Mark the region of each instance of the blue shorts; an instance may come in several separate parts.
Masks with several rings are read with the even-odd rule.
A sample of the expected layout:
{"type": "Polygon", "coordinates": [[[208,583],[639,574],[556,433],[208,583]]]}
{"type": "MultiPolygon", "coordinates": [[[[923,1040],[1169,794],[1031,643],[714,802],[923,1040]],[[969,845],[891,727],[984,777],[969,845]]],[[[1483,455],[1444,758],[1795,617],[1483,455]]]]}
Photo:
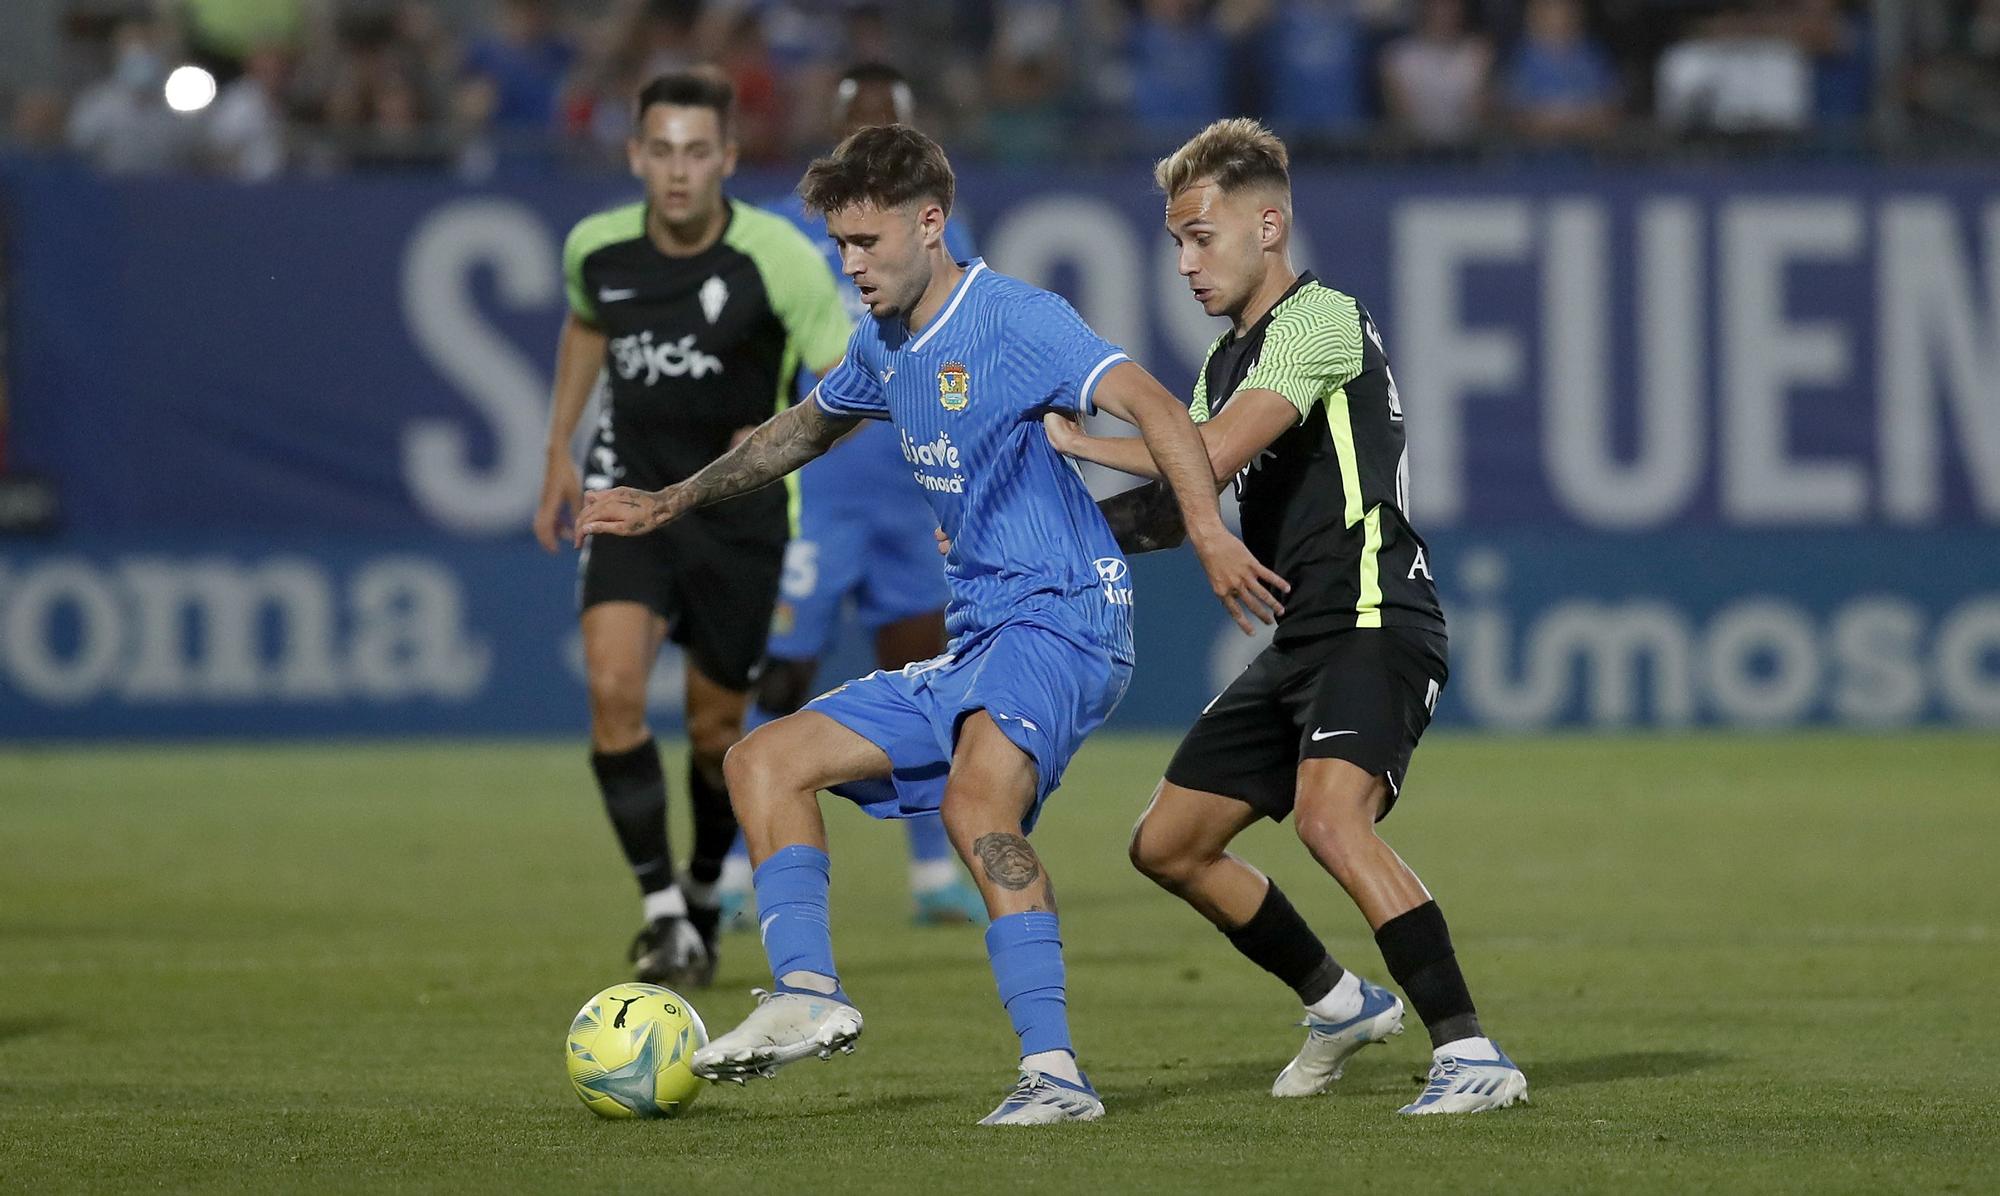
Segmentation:
{"type": "Polygon", "coordinates": [[[1048,795],[1059,786],[1064,770],[1087,736],[1105,721],[1124,694],[1133,666],[1080,638],[1036,623],[1014,622],[985,633],[957,651],[895,671],[877,671],[817,697],[805,707],[835,720],[881,748],[892,761],[893,775],[834,787],[875,818],[912,817],[940,810],[959,726],[965,716],[984,709],[1007,738],[1035,759],[1038,781],[1033,805],[1024,818],[1024,830],[1032,828],[1048,795]]]}
{"type": "Polygon", "coordinates": [[[910,617],[944,609],[949,597],[935,537],[936,518],[914,492],[906,502],[887,501],[873,509],[838,508],[808,500],[801,509],[798,536],[787,546],[778,603],[772,617],[767,653],[782,660],[809,660],[824,656],[837,633],[845,600],[851,597],[860,622],[871,631],[910,617]]]}

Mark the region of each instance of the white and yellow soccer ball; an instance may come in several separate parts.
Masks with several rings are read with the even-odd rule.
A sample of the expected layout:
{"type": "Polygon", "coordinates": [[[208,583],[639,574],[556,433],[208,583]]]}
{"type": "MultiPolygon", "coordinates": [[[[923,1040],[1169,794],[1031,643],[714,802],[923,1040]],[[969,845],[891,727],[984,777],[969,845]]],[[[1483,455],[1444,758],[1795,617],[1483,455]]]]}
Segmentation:
{"type": "Polygon", "coordinates": [[[693,1103],[705,1084],[688,1065],[694,1051],[707,1044],[707,1029],[691,1004],[672,990],[646,983],[623,983],[600,992],[583,1006],[570,1025],[565,1054],[569,1077],[580,1098],[594,1113],[607,1118],[660,1118],[677,1116],[693,1103]]]}

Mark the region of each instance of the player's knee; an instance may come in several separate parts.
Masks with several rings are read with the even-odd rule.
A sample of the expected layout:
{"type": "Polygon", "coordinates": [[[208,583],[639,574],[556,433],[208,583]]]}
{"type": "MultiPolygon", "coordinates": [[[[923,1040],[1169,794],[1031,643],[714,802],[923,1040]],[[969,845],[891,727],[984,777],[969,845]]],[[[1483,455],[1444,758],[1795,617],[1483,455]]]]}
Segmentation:
{"type": "Polygon", "coordinates": [[[733,805],[737,810],[740,818],[747,802],[753,801],[757,795],[769,792],[773,780],[771,764],[772,754],[767,749],[763,737],[753,733],[727,748],[722,757],[722,771],[733,805]]]}
{"type": "Polygon", "coordinates": [[[588,697],[594,731],[600,740],[629,738],[643,732],[646,712],[646,676],[637,669],[606,668],[592,671],[587,682],[588,697]]]}
{"type": "Polygon", "coordinates": [[[801,709],[809,698],[817,662],[768,658],[757,683],[756,701],[760,708],[775,716],[789,715],[801,709]]]}
{"type": "Polygon", "coordinates": [[[1337,877],[1349,875],[1375,837],[1372,818],[1363,813],[1357,803],[1311,802],[1302,801],[1295,810],[1294,825],[1299,838],[1312,854],[1337,877]]]}
{"type": "Polygon", "coordinates": [[[1152,828],[1144,818],[1134,828],[1128,846],[1128,857],[1136,870],[1164,888],[1176,892],[1188,882],[1194,869],[1194,861],[1165,835],[1152,828]]]}

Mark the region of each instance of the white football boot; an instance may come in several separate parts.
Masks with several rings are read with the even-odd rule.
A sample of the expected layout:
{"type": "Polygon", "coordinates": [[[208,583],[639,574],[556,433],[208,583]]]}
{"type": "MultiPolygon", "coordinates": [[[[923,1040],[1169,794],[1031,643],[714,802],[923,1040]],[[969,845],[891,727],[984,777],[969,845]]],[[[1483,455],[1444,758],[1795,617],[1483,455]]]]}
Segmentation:
{"type": "Polygon", "coordinates": [[[1527,1102],[1527,1082],[1523,1073],[1500,1049],[1489,1043],[1495,1057],[1468,1057],[1441,1049],[1436,1051],[1425,1089],[1415,1101],[1399,1110],[1401,1114],[1414,1115],[1453,1113],[1475,1113],[1527,1102]]]}
{"type": "Polygon", "coordinates": [[[851,1053],[864,1025],[859,1010],[833,997],[807,993],[753,990],[760,1004],[736,1028],[714,1039],[691,1055],[690,1065],[695,1074],[713,1081],[731,1080],[740,1084],[751,1077],[770,1077],[784,1065],[809,1057],[830,1058],[834,1052],[851,1053]]]}
{"type": "Polygon", "coordinates": [[[1364,1047],[1403,1033],[1403,1004],[1392,992],[1365,980],[1361,980],[1362,1008],[1354,1017],[1331,1024],[1308,1018],[1305,1023],[1310,1032],[1296,1057],[1280,1072],[1271,1089],[1274,1097],[1301,1097],[1319,1094],[1341,1075],[1345,1062],[1364,1047]]]}
{"type": "Polygon", "coordinates": [[[1042,1072],[1023,1071],[1013,1092],[991,1113],[977,1124],[984,1126],[1013,1126],[1053,1124],[1072,1121],[1094,1121],[1104,1116],[1104,1105],[1085,1076],[1080,1085],[1042,1072]]]}

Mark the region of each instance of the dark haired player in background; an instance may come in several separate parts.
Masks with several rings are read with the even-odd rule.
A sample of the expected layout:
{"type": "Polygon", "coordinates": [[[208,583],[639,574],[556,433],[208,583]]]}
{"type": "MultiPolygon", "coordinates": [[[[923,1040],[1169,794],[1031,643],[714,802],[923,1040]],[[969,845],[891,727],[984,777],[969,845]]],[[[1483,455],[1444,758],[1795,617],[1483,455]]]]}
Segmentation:
{"type": "MultiPolygon", "coordinates": [[[[570,309],[559,347],[545,481],[534,530],[546,548],[558,546],[565,507],[580,507],[583,489],[667,486],[691,476],[791,399],[797,369],[829,370],[840,358],[851,326],[819,250],[783,218],[725,197],[722,184],[735,167],[730,85],[704,73],[656,78],[639,95],[629,168],[644,183],[644,200],[586,218],[570,233],[563,255],[570,309]],[[581,480],[571,454],[572,436],[602,372],[609,395],[581,480]]],[[[716,886],[736,829],[722,769],[724,755],[741,735],[748,694],[770,623],[789,524],[786,491],[775,486],[744,495],[644,538],[601,538],[584,544],[580,586],[581,624],[591,712],[592,763],[607,811],[643,894],[644,924],[631,949],[638,979],[676,986],[704,986],[713,977],[718,914],[716,886]],[[678,883],[666,831],[666,783],[646,719],[647,681],[664,638],[684,647],[694,841],[684,882],[678,883]]]]}
{"type": "MultiPolygon", "coordinates": [[[[1402,1031],[1402,1002],[1338,964],[1274,883],[1227,848],[1255,820],[1295,815],[1297,835],[1367,918],[1391,975],[1408,995],[1433,1038],[1434,1060],[1426,1089],[1403,1114],[1474,1112],[1525,1100],[1526,1078],[1482,1030],[1441,911],[1421,882],[1374,830],[1404,786],[1411,757],[1447,678],[1445,626],[1425,545],[1408,522],[1404,416],[1378,328],[1356,300],[1294,270],[1288,254],[1293,205],[1283,142],[1252,120],[1214,122],[1156,167],[1181,273],[1207,314],[1231,319],[1197,378],[1192,405],[1219,485],[1235,480],[1245,544],[1291,585],[1273,643],[1202,712],[1174,755],[1130,843],[1135,866],[1211,920],[1242,954],[1292,987],[1306,1007],[1307,1041],[1272,1086],[1277,1097],[1323,1092],[1356,1050],[1402,1031]]],[[[1101,506],[1124,551],[1145,551],[1180,543],[1180,507],[1161,484],[1114,495],[1101,506]]],[[[1160,477],[1146,446],[1133,439],[1085,436],[1065,419],[1045,421],[1058,450],[1128,472],[1160,477]]]]}
{"type": "MultiPolygon", "coordinates": [[[[895,434],[885,425],[867,423],[791,478],[799,500],[796,535],[787,549],[779,599],[749,721],[753,727],[799,710],[813,694],[821,656],[831,645],[849,601],[859,623],[873,634],[876,666],[893,670],[943,653],[946,584],[933,541],[935,519],[915,488],[895,434]],[[881,496],[904,489],[912,501],[895,504],[881,496]]],[[[986,922],[982,899],[965,877],[938,815],[906,818],[914,918],[919,924],[986,922]]],[[[849,68],[838,81],[833,120],[836,141],[862,127],[912,123],[914,99],[909,83],[893,66],[866,62],[849,68]]],[[[750,927],[755,919],[735,915],[748,904],[751,868],[741,836],[724,867],[722,894],[725,927],[750,927]]],[[[841,265],[822,216],[807,209],[795,192],[770,208],[792,220],[821,250],[836,273],[841,265]]],[[[968,260],[972,252],[958,220],[946,224],[945,243],[954,260],[968,260]]],[[[842,280],[841,295],[857,321],[865,312],[856,288],[842,280]]]]}

